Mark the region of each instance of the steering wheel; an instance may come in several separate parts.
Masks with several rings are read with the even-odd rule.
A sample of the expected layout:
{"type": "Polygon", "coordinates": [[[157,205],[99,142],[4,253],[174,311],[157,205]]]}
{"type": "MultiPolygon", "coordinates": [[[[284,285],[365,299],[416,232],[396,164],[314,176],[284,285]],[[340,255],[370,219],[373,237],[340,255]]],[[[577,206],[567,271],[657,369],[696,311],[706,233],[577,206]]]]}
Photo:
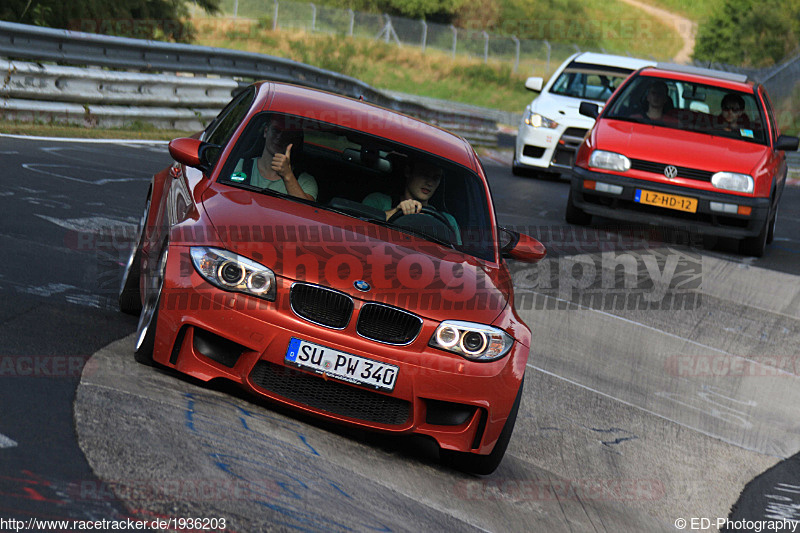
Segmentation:
{"type": "MultiPolygon", "coordinates": [[[[446,217],[440,212],[431,206],[423,206],[419,212],[413,214],[422,215],[426,215],[430,216],[434,218],[438,221],[444,223],[450,229],[450,223],[446,217]]],[[[388,220],[388,222],[395,222],[399,218],[405,214],[401,210],[397,210],[388,220]]]]}

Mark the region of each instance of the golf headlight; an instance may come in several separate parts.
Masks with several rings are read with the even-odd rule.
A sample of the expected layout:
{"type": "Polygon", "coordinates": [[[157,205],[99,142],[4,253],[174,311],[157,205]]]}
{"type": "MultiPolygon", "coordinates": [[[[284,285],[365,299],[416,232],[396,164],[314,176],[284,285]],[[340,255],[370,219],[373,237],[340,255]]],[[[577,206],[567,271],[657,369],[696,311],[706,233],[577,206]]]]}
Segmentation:
{"type": "Polygon", "coordinates": [[[512,337],[500,329],[491,326],[475,323],[456,321],[444,321],[439,326],[431,338],[429,344],[430,346],[458,354],[472,360],[481,361],[490,361],[495,360],[506,355],[512,346],[514,341],[512,337]]]}
{"type": "Polygon", "coordinates": [[[273,271],[263,265],[224,249],[204,247],[191,247],[190,252],[194,267],[203,278],[214,285],[225,290],[243,293],[274,301],[276,292],[275,287],[275,277],[273,271]]]}
{"type": "Polygon", "coordinates": [[[533,112],[528,108],[526,111],[524,118],[524,122],[528,125],[537,128],[542,127],[550,129],[554,129],[558,127],[558,123],[542,115],[533,112]]]}
{"type": "Polygon", "coordinates": [[[711,182],[713,186],[722,189],[740,192],[749,193],[753,192],[754,188],[754,183],[753,179],[750,175],[728,172],[718,172],[712,176],[711,182]]]}
{"type": "Polygon", "coordinates": [[[596,168],[621,172],[624,172],[630,169],[631,165],[630,160],[626,157],[617,153],[601,150],[596,150],[592,152],[589,161],[589,166],[596,168]]]}

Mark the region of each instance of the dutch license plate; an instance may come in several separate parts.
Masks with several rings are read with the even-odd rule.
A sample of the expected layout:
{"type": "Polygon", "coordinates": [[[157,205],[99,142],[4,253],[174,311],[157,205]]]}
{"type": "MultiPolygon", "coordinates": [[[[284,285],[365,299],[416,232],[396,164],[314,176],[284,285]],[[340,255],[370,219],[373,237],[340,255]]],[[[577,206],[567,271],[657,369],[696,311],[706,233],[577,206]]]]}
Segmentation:
{"type": "Polygon", "coordinates": [[[296,338],[291,338],[285,358],[287,363],[336,379],[385,391],[392,391],[398,375],[398,366],[388,364],[340,351],[296,338]]]}
{"type": "Polygon", "coordinates": [[[637,189],[635,193],[635,201],[639,203],[688,212],[695,213],[697,210],[698,199],[676,195],[668,194],[646,190],[637,189]]]}

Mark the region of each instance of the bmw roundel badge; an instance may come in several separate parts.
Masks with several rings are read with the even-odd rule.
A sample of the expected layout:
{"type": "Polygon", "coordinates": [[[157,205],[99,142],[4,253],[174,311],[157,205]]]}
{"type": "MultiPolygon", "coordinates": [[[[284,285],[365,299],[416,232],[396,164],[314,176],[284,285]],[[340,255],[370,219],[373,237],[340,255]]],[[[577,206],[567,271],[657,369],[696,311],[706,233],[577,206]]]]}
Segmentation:
{"type": "Polygon", "coordinates": [[[363,280],[358,280],[354,282],[354,287],[358,290],[362,292],[368,292],[371,288],[370,284],[367,282],[363,280]]]}

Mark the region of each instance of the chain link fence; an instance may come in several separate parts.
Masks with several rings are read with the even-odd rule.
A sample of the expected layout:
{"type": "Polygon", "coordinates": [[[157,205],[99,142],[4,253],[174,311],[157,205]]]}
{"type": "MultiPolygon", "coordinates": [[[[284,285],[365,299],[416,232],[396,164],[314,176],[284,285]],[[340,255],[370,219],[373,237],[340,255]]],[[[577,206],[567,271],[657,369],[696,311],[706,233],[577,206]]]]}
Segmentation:
{"type": "MultiPolygon", "coordinates": [[[[515,36],[500,35],[478,30],[459,28],[449,25],[383,14],[369,13],[287,0],[222,0],[220,7],[225,14],[240,18],[270,20],[273,29],[292,29],[312,32],[374,39],[397,45],[418,47],[424,52],[431,49],[454,56],[465,56],[507,66],[510,72],[537,73],[547,76],[570,55],[582,50],[576,45],[528,39],[519,39],[515,36]]],[[[592,51],[605,52],[601,49],[592,51]]]]}
{"type": "MultiPolygon", "coordinates": [[[[287,0],[222,0],[220,7],[225,14],[244,19],[268,20],[274,29],[291,29],[335,35],[373,39],[400,46],[414,46],[424,51],[433,50],[453,56],[469,57],[506,66],[510,72],[536,74],[548,77],[557,66],[573,53],[583,51],[577,45],[543,40],[519,39],[515,36],[500,35],[473,29],[456,28],[455,26],[383,14],[369,13],[287,0]]],[[[756,69],[710,63],[694,62],[698,66],[743,73],[765,84],[773,101],[782,127],[794,133],[800,132],[800,53],[780,65],[767,69],[756,69]]],[[[603,48],[595,51],[607,53],[603,48]]]]}

